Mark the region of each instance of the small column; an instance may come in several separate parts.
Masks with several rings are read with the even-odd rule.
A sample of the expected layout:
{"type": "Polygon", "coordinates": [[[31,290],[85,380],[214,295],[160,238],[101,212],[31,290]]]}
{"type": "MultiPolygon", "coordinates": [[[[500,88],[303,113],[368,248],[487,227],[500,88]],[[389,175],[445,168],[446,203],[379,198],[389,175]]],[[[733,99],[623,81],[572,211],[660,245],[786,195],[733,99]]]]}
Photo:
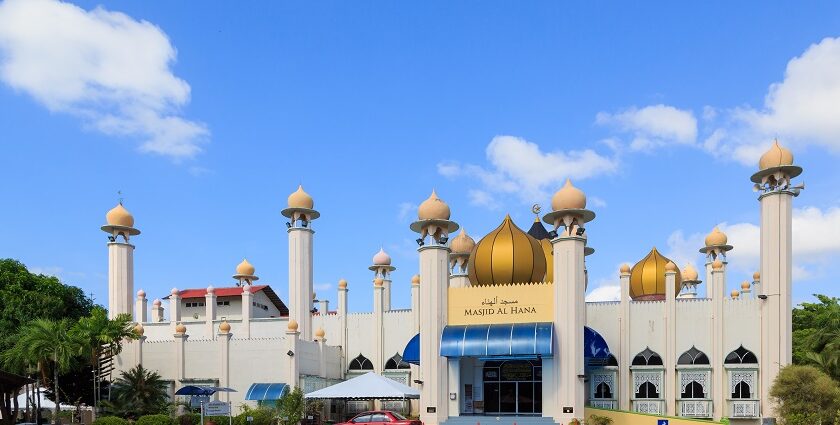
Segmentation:
{"type": "Polygon", "coordinates": [[[630,411],[630,399],[633,386],[630,377],[630,364],[631,360],[630,345],[631,328],[630,307],[630,298],[629,287],[631,267],[627,264],[623,264],[620,269],[620,343],[618,359],[619,367],[619,381],[618,388],[619,410],[630,411]]]}
{"type": "Polygon", "coordinates": [[[242,287],[241,301],[242,303],[242,319],[243,331],[245,339],[250,339],[251,330],[250,325],[250,320],[252,315],[251,286],[255,281],[259,280],[259,277],[255,275],[255,267],[245,259],[236,266],[236,273],[232,276],[237,282],[237,286],[242,287]]]}
{"type": "Polygon", "coordinates": [[[741,284],[740,298],[747,299],[752,299],[751,284],[750,282],[745,280],[741,284]]]}
{"type": "Polygon", "coordinates": [[[682,289],[679,298],[694,299],[697,297],[697,287],[701,282],[698,278],[699,276],[697,271],[691,264],[687,264],[682,271],[682,289]]]}
{"type": "Polygon", "coordinates": [[[135,313],[134,317],[136,321],[140,323],[144,323],[148,321],[148,312],[146,294],[144,290],[140,289],[137,293],[137,297],[135,305],[135,313]]]}
{"type": "Polygon", "coordinates": [[[411,306],[413,322],[412,327],[413,325],[415,333],[420,333],[420,310],[419,305],[420,299],[419,295],[420,285],[420,275],[414,275],[411,279],[411,306]]]}
{"type": "Polygon", "coordinates": [[[287,360],[287,366],[286,370],[288,371],[287,383],[291,387],[299,386],[299,378],[298,349],[300,335],[298,322],[293,319],[290,319],[287,326],[286,337],[288,350],[285,355],[287,360]]]}
{"type": "Polygon", "coordinates": [[[185,378],[185,344],[188,337],[186,333],[186,326],[178,322],[176,325],[174,336],[176,342],[175,346],[176,366],[176,381],[181,384],[185,378]]]}
{"type": "Polygon", "coordinates": [[[181,302],[180,291],[176,288],[172,288],[169,299],[170,305],[170,326],[175,333],[175,329],[181,320],[181,302]]]}
{"type": "Polygon", "coordinates": [[[449,378],[448,387],[449,395],[455,394],[454,400],[450,395],[448,408],[450,417],[456,417],[460,416],[460,410],[462,391],[460,391],[460,358],[450,358],[448,361],[448,374],[449,378]]]}
{"type": "Polygon", "coordinates": [[[152,312],[152,322],[164,322],[164,308],[162,307],[162,303],[160,299],[156,299],[153,301],[152,312]]]}
{"type": "Polygon", "coordinates": [[[326,356],[326,345],[325,330],[319,327],[315,332],[315,340],[318,344],[319,352],[319,377],[325,378],[327,377],[326,356]]]}
{"type": "Polygon", "coordinates": [[[244,336],[245,339],[250,339],[251,329],[250,325],[250,321],[252,314],[252,304],[251,297],[252,299],[251,289],[251,285],[246,283],[246,284],[242,286],[241,300],[242,306],[242,330],[245,335],[244,336]]]}
{"type": "Polygon", "coordinates": [[[726,234],[720,231],[717,225],[705,238],[705,246],[698,250],[706,256],[705,267],[706,265],[706,280],[710,285],[709,289],[710,293],[707,293],[707,298],[714,299],[724,297],[724,287],[717,289],[713,287],[713,276],[712,278],[714,260],[719,260],[727,264],[726,253],[734,248],[727,244],[728,238],[726,234]]]}
{"type": "Polygon", "coordinates": [[[391,257],[381,247],[379,252],[373,256],[372,265],[368,269],[374,272],[374,279],[378,278],[382,279],[383,295],[383,307],[384,311],[391,311],[391,274],[396,268],[391,265],[392,261],[391,257]]]}
{"type": "Polygon", "coordinates": [[[727,407],[725,402],[727,390],[725,383],[725,377],[726,373],[723,367],[724,361],[725,351],[723,335],[724,329],[723,309],[725,281],[725,263],[720,259],[716,259],[712,264],[712,282],[710,286],[713,298],[712,302],[713,306],[712,321],[712,345],[713,349],[711,361],[712,363],[712,381],[713,419],[718,422],[722,417],[727,416],[726,409],[727,407]]]}
{"type": "MultiPolygon", "coordinates": [[[[230,387],[230,339],[234,336],[230,333],[231,327],[227,321],[223,321],[219,326],[217,337],[217,340],[219,344],[220,358],[221,381],[220,384],[221,387],[230,387]]],[[[222,392],[222,401],[229,402],[230,398],[229,392],[222,392]]]]}
{"type": "Polygon", "coordinates": [[[133,255],[135,247],[129,241],[131,236],[139,235],[140,231],[134,227],[134,217],[123,207],[121,199],[119,204],[107,212],[106,217],[107,224],[101,227],[101,230],[109,234],[108,239],[108,295],[109,299],[108,306],[108,313],[110,320],[121,314],[132,314],[133,306],[132,300],[134,292],[134,266],[133,255]]]}
{"type": "Polygon", "coordinates": [[[142,323],[138,323],[134,328],[134,333],[139,337],[136,341],[135,350],[135,358],[138,365],[143,365],[143,346],[146,339],[144,335],[144,328],[142,323]]]}
{"type": "Polygon", "coordinates": [[[373,337],[374,353],[372,361],[374,365],[374,373],[381,374],[384,368],[384,286],[384,282],[382,278],[378,277],[374,279],[374,286],[373,290],[374,298],[373,303],[374,327],[372,330],[373,337]]]}
{"type": "Polygon", "coordinates": [[[319,311],[321,315],[325,315],[329,314],[329,300],[323,299],[319,301],[319,311]]]}
{"type": "Polygon", "coordinates": [[[216,318],[216,314],[217,308],[216,301],[215,288],[211,285],[207,287],[205,297],[205,321],[207,329],[207,334],[211,340],[215,337],[214,321],[216,318]]]}
{"type": "Polygon", "coordinates": [[[289,248],[288,253],[289,269],[289,302],[290,318],[299,323],[302,340],[312,341],[312,320],[313,280],[313,235],[312,222],[320,216],[319,212],[314,209],[314,200],[299,186],[298,190],[288,197],[287,208],[280,213],[290,219],[287,223],[289,248]]]}
{"type": "Polygon", "coordinates": [[[756,295],[764,293],[762,292],[761,283],[760,273],[761,272],[757,271],[753,273],[753,279],[752,283],[753,289],[753,293],[756,295]]]}
{"type": "MultiPolygon", "coordinates": [[[[347,365],[347,334],[348,294],[347,281],[344,279],[340,279],[338,283],[338,300],[337,313],[339,316],[339,342],[341,349],[341,355],[342,365],[347,365]]],[[[342,378],[346,371],[346,367],[342,367],[341,370],[342,378]]]]}
{"type": "Polygon", "coordinates": [[[451,273],[449,287],[464,287],[471,286],[468,275],[468,262],[470,254],[475,246],[475,242],[462,228],[460,232],[450,243],[450,247],[451,251],[449,256],[451,273]]]}
{"type": "Polygon", "coordinates": [[[665,287],[666,285],[664,318],[666,337],[666,352],[664,361],[665,371],[665,383],[664,387],[666,404],[666,414],[672,416],[676,416],[676,387],[677,383],[676,374],[676,362],[678,354],[676,352],[676,329],[677,325],[676,316],[676,283],[677,266],[672,262],[668,262],[665,267],[665,287]]]}

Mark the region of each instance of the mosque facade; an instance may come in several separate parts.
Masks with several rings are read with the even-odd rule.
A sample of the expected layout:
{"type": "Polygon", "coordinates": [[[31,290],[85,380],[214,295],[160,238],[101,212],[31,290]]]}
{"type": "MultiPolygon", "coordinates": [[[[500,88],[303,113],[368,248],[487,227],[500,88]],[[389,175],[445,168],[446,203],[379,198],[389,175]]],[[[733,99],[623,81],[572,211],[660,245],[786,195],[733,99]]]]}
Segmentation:
{"type": "MultiPolygon", "coordinates": [[[[232,387],[238,391],[217,396],[236,405],[273,399],[286,384],[308,392],[372,371],[419,389],[420,402],[382,401],[376,407],[416,414],[426,425],[438,425],[458,416],[536,416],[561,425],[583,419],[585,406],[655,414],[719,420],[725,417],[734,423],[757,424],[773,415],[769,389],[780,368],[791,363],[791,234],[792,202],[803,187],[790,182],[801,173],[790,152],[776,142],[760,159],[758,171],[751,178],[758,196],[760,216],[760,270],[728,294],[727,253],[733,249],[724,233],[715,227],[698,248],[706,266],[698,272],[690,264],[681,269],[654,248],[634,266],[624,265],[619,269],[621,296],[616,302],[585,302],[590,228],[597,229],[594,212],[587,209],[586,195],[569,181],[553,195],[550,211],[523,231],[507,215],[498,227],[477,242],[458,227],[447,204],[434,193],[418,208],[418,218],[409,228],[418,235],[418,274],[404,284],[391,282],[392,260],[382,249],[373,256],[370,268],[373,278],[373,312],[348,312],[349,283],[338,281],[337,307],[318,299],[313,290],[313,242],[319,213],[302,187],[290,195],[282,214],[286,219],[289,247],[289,299],[283,302],[269,285],[260,284],[255,267],[245,260],[236,267],[229,287],[170,290],[170,294],[149,304],[144,291],[133,292],[133,241],[139,234],[132,216],[121,204],[107,213],[109,268],[109,314],[132,313],[140,339],[128,342],[115,361],[118,371],[141,365],[160,374],[170,385],[171,392],[187,384],[232,387]],[[392,309],[391,291],[411,290],[411,309],[392,309]],[[707,284],[706,298],[697,297],[699,284],[707,284]]],[[[341,407],[331,405],[325,413],[329,419],[374,407],[358,400],[341,407]]]]}

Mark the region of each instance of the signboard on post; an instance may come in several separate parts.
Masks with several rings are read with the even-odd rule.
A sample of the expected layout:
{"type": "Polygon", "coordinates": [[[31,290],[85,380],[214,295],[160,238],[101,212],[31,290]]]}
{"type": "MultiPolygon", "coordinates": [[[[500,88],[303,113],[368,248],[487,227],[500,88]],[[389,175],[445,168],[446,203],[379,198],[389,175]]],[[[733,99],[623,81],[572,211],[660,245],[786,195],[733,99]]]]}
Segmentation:
{"type": "Polygon", "coordinates": [[[217,401],[213,401],[208,403],[204,407],[204,414],[208,416],[221,416],[230,414],[230,410],[228,402],[217,401]]]}
{"type": "Polygon", "coordinates": [[[669,425],[669,420],[665,419],[660,419],[657,421],[657,425],[669,425]]]}

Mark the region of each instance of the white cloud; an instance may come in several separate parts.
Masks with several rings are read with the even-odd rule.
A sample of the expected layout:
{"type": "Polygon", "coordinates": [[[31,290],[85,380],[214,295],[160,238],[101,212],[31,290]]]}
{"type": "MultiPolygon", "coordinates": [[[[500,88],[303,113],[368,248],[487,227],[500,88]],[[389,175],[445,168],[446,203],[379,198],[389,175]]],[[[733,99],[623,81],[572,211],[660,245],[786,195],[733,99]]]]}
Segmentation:
{"type": "MultiPolygon", "coordinates": [[[[325,294],[325,293],[333,288],[333,285],[330,283],[321,283],[319,284],[315,284],[314,283],[313,288],[315,291],[319,291],[325,294]]],[[[319,298],[326,298],[323,296],[319,298]]]]}
{"type": "Polygon", "coordinates": [[[174,75],[170,67],[176,58],[176,52],[164,31],[149,22],[136,20],[122,13],[109,11],[101,7],[88,11],[71,4],[52,0],[8,0],[0,4],[0,80],[17,90],[27,93],[51,111],[66,113],[79,117],[88,126],[108,135],[126,136],[142,139],[140,150],[177,159],[191,157],[197,153],[209,134],[205,125],[181,118],[179,109],[189,102],[191,86],[174,75]]]}
{"type": "Polygon", "coordinates": [[[408,202],[403,202],[398,205],[398,212],[397,217],[400,222],[404,222],[409,219],[412,214],[418,209],[418,205],[408,202]]]}
{"type": "Polygon", "coordinates": [[[63,267],[53,266],[40,267],[38,266],[28,267],[29,272],[33,274],[41,274],[49,276],[53,276],[61,278],[64,273],[63,267]]]}
{"type": "Polygon", "coordinates": [[[494,198],[491,194],[483,190],[473,189],[468,190],[468,197],[471,204],[474,205],[484,207],[493,210],[498,208],[498,204],[494,198]]]}
{"type": "Polygon", "coordinates": [[[472,202],[492,206],[489,196],[494,193],[515,194],[524,202],[531,202],[547,198],[550,190],[558,189],[565,178],[583,179],[615,172],[618,165],[617,159],[604,156],[590,149],[581,150],[545,152],[536,144],[514,136],[496,136],[486,147],[486,157],[490,165],[486,168],[472,164],[461,164],[451,161],[443,161],[438,164],[438,173],[448,178],[465,177],[477,180],[483,189],[474,191],[470,194],[472,202]]]}
{"type": "Polygon", "coordinates": [[[617,127],[620,131],[632,134],[632,140],[629,147],[634,150],[648,150],[652,148],[674,144],[682,144],[689,145],[694,144],[697,138],[697,121],[692,111],[683,110],[667,105],[659,104],[644,107],[640,109],[635,107],[616,113],[599,112],[596,116],[596,123],[600,125],[608,125],[617,127]]]}
{"type": "Polygon", "coordinates": [[[585,302],[593,302],[616,301],[620,300],[620,285],[603,285],[598,287],[591,290],[586,296],[585,302]]]}

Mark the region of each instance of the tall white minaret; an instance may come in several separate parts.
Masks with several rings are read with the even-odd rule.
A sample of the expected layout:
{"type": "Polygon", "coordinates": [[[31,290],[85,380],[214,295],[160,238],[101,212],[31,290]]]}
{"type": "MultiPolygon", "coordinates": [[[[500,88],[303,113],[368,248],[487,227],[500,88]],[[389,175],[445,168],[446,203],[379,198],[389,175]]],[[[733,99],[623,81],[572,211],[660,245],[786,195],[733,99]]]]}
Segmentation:
{"type": "Polygon", "coordinates": [[[133,316],[134,304],[134,264],[133,260],[134,246],[129,241],[131,236],[139,235],[140,231],[134,227],[134,218],[123,206],[121,201],[117,206],[106,213],[106,224],[100,229],[109,234],[108,251],[109,255],[108,272],[108,300],[108,312],[109,318],[114,318],[120,314],[128,314],[133,316]]]}
{"type": "Polygon", "coordinates": [[[391,257],[381,248],[379,252],[373,256],[372,265],[368,269],[374,272],[374,279],[382,279],[383,307],[383,311],[391,311],[391,289],[392,283],[391,276],[391,272],[397,269],[391,265],[391,257]]]}
{"type": "Polygon", "coordinates": [[[792,273],[792,200],[798,195],[805,185],[791,186],[791,179],[800,175],[803,169],[793,164],[793,154],[777,142],[760,159],[758,172],[751,176],[755,189],[761,192],[759,196],[761,221],[760,228],[760,283],[758,297],[763,300],[761,308],[761,341],[760,370],[762,414],[768,416],[774,407],[770,404],[769,390],[781,368],[792,363],[792,304],[791,295],[792,273]]]}
{"type": "Polygon", "coordinates": [[[718,290],[714,287],[712,274],[713,270],[712,265],[715,260],[720,260],[723,264],[727,264],[727,252],[733,249],[732,245],[727,245],[728,239],[727,235],[716,226],[704,239],[705,246],[698,251],[702,252],[706,257],[705,261],[706,279],[709,285],[707,291],[707,298],[714,299],[721,299],[725,297],[725,287],[718,290]]]}
{"type": "Polygon", "coordinates": [[[282,215],[290,219],[287,223],[289,242],[289,298],[290,320],[296,320],[299,327],[299,338],[306,341],[311,341],[313,336],[312,331],[313,270],[313,236],[312,221],[320,216],[319,212],[314,209],[314,200],[300,187],[288,197],[287,208],[281,211],[282,215]]]}
{"type": "MultiPolygon", "coordinates": [[[[449,417],[449,368],[451,362],[456,369],[460,359],[449,362],[447,358],[440,356],[440,341],[442,332],[448,321],[449,249],[446,245],[450,234],[458,229],[458,225],[450,220],[450,207],[433,192],[418,208],[418,220],[410,225],[410,229],[418,233],[420,272],[424,282],[419,287],[420,361],[420,420],[427,425],[438,425],[449,417]]],[[[450,392],[459,392],[457,387],[450,392]]]]}
{"type": "MultiPolygon", "coordinates": [[[[585,370],[584,358],[585,294],[585,266],[584,262],[586,241],[584,224],[594,219],[595,213],[586,209],[586,198],[584,193],[572,185],[571,181],[567,179],[566,183],[552,198],[552,212],[544,216],[543,220],[555,228],[550,234],[553,253],[554,287],[554,327],[556,334],[553,345],[554,356],[543,364],[543,380],[549,384],[543,387],[553,388],[553,400],[547,400],[552,404],[554,421],[565,424],[573,419],[584,420],[585,370]],[[549,369],[548,378],[545,369],[549,369]],[[546,368],[547,362],[551,367],[546,368]]],[[[547,405],[545,398],[542,406],[547,405]]]]}
{"type": "Polygon", "coordinates": [[[462,228],[460,232],[450,243],[451,252],[449,253],[451,273],[449,285],[452,287],[464,287],[471,286],[468,275],[468,263],[469,257],[476,243],[473,238],[466,234],[465,230],[462,228]]]}

